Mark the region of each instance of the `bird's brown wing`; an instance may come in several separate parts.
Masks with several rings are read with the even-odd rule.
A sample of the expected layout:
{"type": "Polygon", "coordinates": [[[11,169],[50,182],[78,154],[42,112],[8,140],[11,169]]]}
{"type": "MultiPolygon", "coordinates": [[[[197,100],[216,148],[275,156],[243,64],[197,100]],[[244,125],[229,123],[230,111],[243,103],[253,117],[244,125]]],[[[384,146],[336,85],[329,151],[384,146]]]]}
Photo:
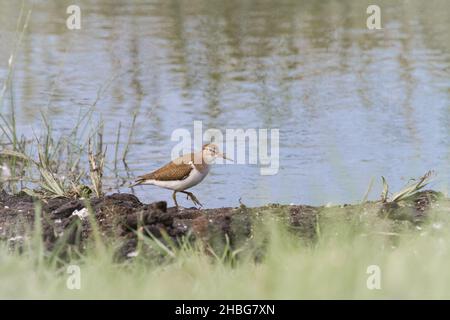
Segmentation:
{"type": "Polygon", "coordinates": [[[191,164],[189,163],[191,160],[191,155],[187,155],[174,160],[162,167],[152,172],[142,176],[138,177],[136,181],[138,184],[147,180],[154,180],[152,179],[163,181],[183,180],[188,177],[190,173],[193,169],[191,164]]]}

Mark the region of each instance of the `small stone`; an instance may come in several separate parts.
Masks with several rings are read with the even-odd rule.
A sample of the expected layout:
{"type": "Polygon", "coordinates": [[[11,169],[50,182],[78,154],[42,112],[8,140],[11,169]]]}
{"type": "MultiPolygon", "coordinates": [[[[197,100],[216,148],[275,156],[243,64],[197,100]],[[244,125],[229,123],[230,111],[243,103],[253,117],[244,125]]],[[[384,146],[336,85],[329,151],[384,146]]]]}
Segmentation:
{"type": "Polygon", "coordinates": [[[88,208],[84,208],[80,210],[75,210],[72,214],[72,216],[77,216],[82,220],[83,220],[87,217],[89,213],[87,209],[88,208]]]}
{"type": "Polygon", "coordinates": [[[128,253],[127,256],[128,257],[132,258],[130,257],[136,257],[140,254],[139,253],[138,251],[135,251],[128,253]]]}

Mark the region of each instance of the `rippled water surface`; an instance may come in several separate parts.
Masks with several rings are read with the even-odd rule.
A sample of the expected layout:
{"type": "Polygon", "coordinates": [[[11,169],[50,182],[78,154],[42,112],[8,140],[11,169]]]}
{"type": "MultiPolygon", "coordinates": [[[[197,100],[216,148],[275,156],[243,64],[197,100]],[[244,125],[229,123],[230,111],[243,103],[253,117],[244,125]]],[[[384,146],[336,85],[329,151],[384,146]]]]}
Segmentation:
{"type": "MultiPolygon", "coordinates": [[[[119,123],[121,127],[120,152],[126,144],[133,113],[138,114],[128,156],[129,171],[119,164],[119,177],[133,177],[156,168],[169,160],[171,150],[176,143],[170,140],[173,129],[184,128],[192,131],[194,120],[202,121],[204,128],[280,128],[280,170],[275,176],[262,176],[257,165],[217,165],[202,184],[192,190],[207,207],[237,205],[239,198],[247,205],[258,205],[270,202],[315,204],[358,201],[362,198],[371,179],[385,175],[394,190],[431,168],[438,173],[434,187],[445,191],[450,178],[449,162],[450,86],[450,2],[445,0],[415,1],[376,1],[382,10],[382,30],[372,31],[366,29],[366,8],[373,1],[168,1],[156,1],[81,1],[82,30],[70,31],[65,27],[66,9],[72,1],[34,1],[29,27],[16,60],[12,94],[20,132],[31,136],[41,129],[40,110],[48,112],[55,132],[63,134],[72,128],[79,112],[95,104],[94,117],[105,121],[105,138],[112,156],[119,123]]],[[[20,1],[1,0],[0,19],[0,82],[5,80],[21,5],[20,1]]],[[[135,189],[143,201],[172,198],[169,191],[149,186],[135,189]]],[[[382,188],[377,181],[370,197],[377,198],[382,188]]],[[[108,169],[108,184],[115,186],[113,171],[108,169]]],[[[25,2],[25,10],[32,6],[25,2]]]]}

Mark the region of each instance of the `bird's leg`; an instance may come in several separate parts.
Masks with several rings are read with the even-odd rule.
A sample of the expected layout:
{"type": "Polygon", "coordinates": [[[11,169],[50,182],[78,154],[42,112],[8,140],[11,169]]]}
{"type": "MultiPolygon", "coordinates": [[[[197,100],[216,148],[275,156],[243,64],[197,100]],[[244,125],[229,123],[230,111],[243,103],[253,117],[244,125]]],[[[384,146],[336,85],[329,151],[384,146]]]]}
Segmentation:
{"type": "Polygon", "coordinates": [[[172,196],[176,207],[178,208],[179,207],[176,199],[176,195],[177,191],[174,191],[173,194],[173,196],[172,196]]]}
{"type": "Polygon", "coordinates": [[[184,193],[191,199],[194,204],[195,205],[199,205],[201,207],[203,206],[193,193],[185,191],[180,191],[180,192],[184,193]]]}

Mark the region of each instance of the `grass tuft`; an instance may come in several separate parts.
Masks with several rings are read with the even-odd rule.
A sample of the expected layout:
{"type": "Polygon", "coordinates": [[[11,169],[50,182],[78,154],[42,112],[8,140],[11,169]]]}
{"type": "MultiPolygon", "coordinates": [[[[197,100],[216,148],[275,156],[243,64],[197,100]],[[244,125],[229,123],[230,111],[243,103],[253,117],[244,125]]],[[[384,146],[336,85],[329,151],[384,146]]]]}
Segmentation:
{"type": "Polygon", "coordinates": [[[381,196],[381,201],[385,203],[390,202],[396,203],[409,200],[429,184],[434,173],[433,171],[429,171],[418,179],[411,179],[409,183],[402,189],[398,192],[394,194],[389,199],[389,187],[386,178],[382,177],[383,190],[381,196]]]}

